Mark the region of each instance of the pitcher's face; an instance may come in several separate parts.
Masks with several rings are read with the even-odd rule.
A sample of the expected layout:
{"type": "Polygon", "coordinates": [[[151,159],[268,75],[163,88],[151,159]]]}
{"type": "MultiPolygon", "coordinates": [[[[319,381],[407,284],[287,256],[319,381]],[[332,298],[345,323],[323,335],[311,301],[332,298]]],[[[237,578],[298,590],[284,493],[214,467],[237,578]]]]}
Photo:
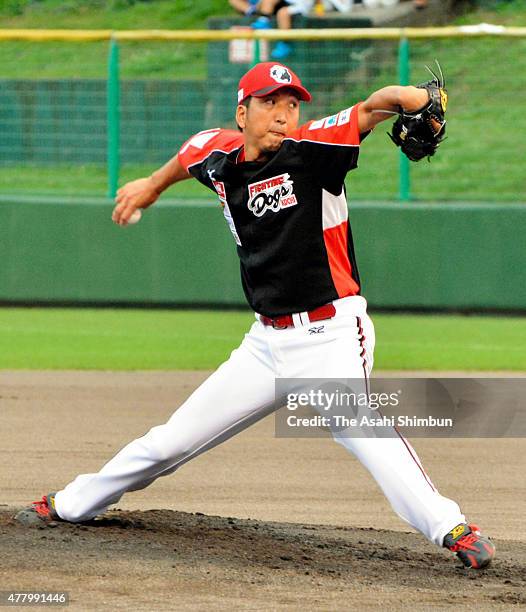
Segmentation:
{"type": "Polygon", "coordinates": [[[276,152],[280,147],[284,138],[298,126],[300,105],[299,100],[293,89],[283,88],[263,97],[251,97],[248,107],[241,105],[237,106],[236,117],[238,125],[242,128],[245,141],[245,153],[249,153],[251,158],[255,154],[256,158],[276,152]]]}

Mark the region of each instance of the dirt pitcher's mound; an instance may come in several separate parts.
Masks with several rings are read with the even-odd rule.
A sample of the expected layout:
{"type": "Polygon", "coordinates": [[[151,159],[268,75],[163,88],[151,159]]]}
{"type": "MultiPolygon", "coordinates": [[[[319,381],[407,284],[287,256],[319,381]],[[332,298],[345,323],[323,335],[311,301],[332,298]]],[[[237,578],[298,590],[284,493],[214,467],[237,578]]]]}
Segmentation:
{"type": "Polygon", "coordinates": [[[71,609],[100,609],[111,603],[112,609],[257,609],[361,609],[365,606],[426,609],[452,605],[475,609],[508,609],[512,605],[526,605],[526,544],[503,539],[496,539],[498,558],[490,568],[479,572],[464,569],[452,553],[436,548],[418,534],[369,529],[255,521],[161,510],[138,512],[112,511],[100,518],[81,525],[58,523],[31,528],[22,526],[13,520],[13,511],[1,510],[0,527],[3,555],[0,573],[4,590],[24,590],[69,591],[71,609]]]}

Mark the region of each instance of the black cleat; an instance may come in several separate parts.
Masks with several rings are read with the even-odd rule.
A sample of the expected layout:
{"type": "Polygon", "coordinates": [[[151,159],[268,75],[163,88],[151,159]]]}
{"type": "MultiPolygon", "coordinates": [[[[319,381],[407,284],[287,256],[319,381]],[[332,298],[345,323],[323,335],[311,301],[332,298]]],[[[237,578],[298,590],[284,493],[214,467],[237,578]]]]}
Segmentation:
{"type": "Polygon", "coordinates": [[[451,551],[456,553],[458,557],[467,568],[481,569],[488,566],[495,555],[495,547],[491,540],[481,534],[478,527],[473,524],[460,524],[447,534],[444,539],[443,545],[451,551]]]}

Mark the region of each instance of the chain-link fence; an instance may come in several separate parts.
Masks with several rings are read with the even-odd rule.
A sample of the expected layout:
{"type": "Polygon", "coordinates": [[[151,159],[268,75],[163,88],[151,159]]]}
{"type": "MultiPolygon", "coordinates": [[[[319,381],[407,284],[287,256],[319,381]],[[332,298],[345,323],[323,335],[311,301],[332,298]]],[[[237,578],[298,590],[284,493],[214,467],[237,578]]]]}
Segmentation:
{"type": "MultiPolygon", "coordinates": [[[[0,193],[79,194],[104,195],[118,183],[150,172],[177,152],[182,142],[199,130],[218,126],[233,127],[238,79],[256,59],[269,60],[276,42],[268,32],[259,43],[239,36],[254,36],[243,30],[236,40],[204,40],[205,32],[196,40],[161,40],[110,38],[109,32],[90,42],[7,40],[0,35],[0,49],[3,61],[0,65],[0,193]]],[[[432,200],[525,201],[522,162],[525,153],[526,111],[526,36],[487,35],[478,37],[443,36],[422,39],[422,34],[408,31],[409,64],[405,66],[397,31],[386,31],[390,39],[382,39],[362,31],[359,38],[350,38],[352,32],[308,31],[311,40],[301,39],[301,31],[288,33],[291,54],[284,61],[297,72],[314,97],[312,104],[303,106],[301,119],[320,118],[347,107],[384,85],[399,83],[402,75],[410,73],[408,82],[417,83],[430,77],[424,65],[440,60],[449,93],[447,139],[429,165],[426,161],[410,165],[410,181],[402,188],[402,196],[432,200]]],[[[385,134],[390,122],[382,123],[363,144],[359,169],[348,176],[348,195],[355,199],[399,199],[405,164],[399,162],[399,154],[385,134]]],[[[172,196],[196,196],[207,192],[192,181],[175,187],[172,196]]]]}

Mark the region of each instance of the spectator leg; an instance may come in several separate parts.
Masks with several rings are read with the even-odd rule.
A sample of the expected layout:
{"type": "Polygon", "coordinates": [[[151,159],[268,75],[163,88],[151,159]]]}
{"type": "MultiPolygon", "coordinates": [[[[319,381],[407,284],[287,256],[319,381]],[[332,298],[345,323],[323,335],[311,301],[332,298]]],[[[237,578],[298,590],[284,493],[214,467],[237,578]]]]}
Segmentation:
{"type": "Polygon", "coordinates": [[[282,7],[277,11],[276,16],[277,24],[279,29],[291,29],[292,22],[291,15],[289,11],[288,7],[282,7]]]}

